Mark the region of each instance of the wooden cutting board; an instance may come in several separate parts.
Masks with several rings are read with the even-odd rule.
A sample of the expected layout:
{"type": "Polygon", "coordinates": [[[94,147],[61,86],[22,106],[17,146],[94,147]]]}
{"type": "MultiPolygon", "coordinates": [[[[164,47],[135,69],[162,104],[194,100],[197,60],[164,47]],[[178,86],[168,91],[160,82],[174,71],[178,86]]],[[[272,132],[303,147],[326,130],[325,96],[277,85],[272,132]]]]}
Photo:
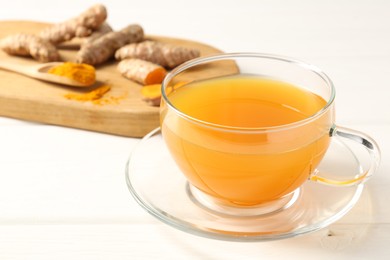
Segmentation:
{"type": "MultiPolygon", "coordinates": [[[[0,69],[0,116],[4,116],[32,121],[83,129],[131,137],[141,137],[159,125],[159,108],[150,106],[142,100],[140,93],[142,86],[121,76],[116,68],[117,62],[112,61],[96,68],[97,82],[93,87],[80,89],[40,81],[0,69]],[[84,102],[66,99],[65,95],[72,93],[83,93],[88,92],[106,83],[111,86],[111,90],[103,97],[112,101],[107,104],[98,104],[88,101],[84,102]]],[[[23,32],[28,33],[37,33],[50,24],[26,21],[0,21],[0,38],[11,34],[23,32]]],[[[208,45],[192,41],[158,36],[146,36],[152,39],[184,46],[198,48],[202,56],[222,52],[217,49],[208,45]]],[[[0,50],[0,59],[6,61],[29,65],[38,63],[30,58],[10,56],[0,50]]],[[[74,61],[77,49],[65,45],[60,51],[63,60],[74,61]]],[[[220,68],[208,70],[208,73],[223,74],[227,72],[236,70],[236,66],[226,66],[222,72],[220,68]]]]}

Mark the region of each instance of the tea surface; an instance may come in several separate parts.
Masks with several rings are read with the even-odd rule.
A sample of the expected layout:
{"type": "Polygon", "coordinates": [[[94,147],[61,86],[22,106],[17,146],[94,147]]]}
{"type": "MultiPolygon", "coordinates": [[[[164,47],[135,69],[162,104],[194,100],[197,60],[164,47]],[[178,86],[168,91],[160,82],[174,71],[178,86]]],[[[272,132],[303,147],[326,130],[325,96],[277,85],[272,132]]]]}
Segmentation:
{"type": "Polygon", "coordinates": [[[326,105],[326,101],[320,97],[308,91],[285,82],[270,79],[251,76],[233,76],[213,79],[190,84],[183,88],[179,88],[169,96],[171,103],[182,112],[194,118],[204,121],[220,125],[238,127],[267,127],[278,126],[295,122],[306,118],[314,114],[326,105]]]}

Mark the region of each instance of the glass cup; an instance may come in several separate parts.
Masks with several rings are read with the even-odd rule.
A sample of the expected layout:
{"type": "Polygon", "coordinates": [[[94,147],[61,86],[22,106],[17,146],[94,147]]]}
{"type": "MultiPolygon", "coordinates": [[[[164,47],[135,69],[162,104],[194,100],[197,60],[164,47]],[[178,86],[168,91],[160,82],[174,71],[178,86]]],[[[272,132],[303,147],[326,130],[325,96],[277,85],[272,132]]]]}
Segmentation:
{"type": "MultiPolygon", "coordinates": [[[[232,53],[199,58],[188,62],[171,71],[162,84],[162,99],[160,111],[161,131],[164,141],[176,163],[189,182],[189,194],[196,203],[206,209],[223,214],[248,216],[266,214],[289,207],[297,197],[301,186],[308,180],[341,187],[358,184],[365,181],[375,172],[380,160],[379,148],[374,140],[363,133],[335,125],[335,90],[330,78],[314,66],[302,62],[279,56],[253,53],[232,53]],[[226,85],[232,79],[248,78],[248,77],[295,86],[300,92],[285,91],[277,86],[272,86],[266,91],[256,88],[249,90],[244,86],[228,98],[233,99],[237,98],[246,105],[257,99],[263,99],[283,107],[292,106],[291,110],[298,110],[313,106],[313,100],[321,100],[314,112],[292,122],[269,125],[251,125],[246,122],[230,123],[230,116],[237,118],[248,118],[252,123],[261,117],[250,109],[245,110],[230,108],[229,112],[220,112],[219,116],[227,120],[209,120],[208,114],[216,113],[219,107],[209,105],[222,96],[230,94],[231,88],[219,88],[218,92],[213,90],[213,84],[221,78],[226,85]],[[331,141],[336,137],[355,141],[368,151],[367,156],[370,162],[368,169],[357,176],[337,176],[337,173],[326,173],[318,171],[317,167],[324,156],[331,141]],[[185,93],[201,86],[203,90],[191,95],[185,93]],[[199,117],[196,111],[213,108],[203,113],[206,117],[199,117]],[[300,95],[308,95],[316,98],[307,100],[300,95]],[[209,84],[209,91],[203,86],[209,84]]],[[[275,118],[283,117],[285,113],[283,109],[275,118]]],[[[273,114],[268,110],[263,113],[273,114]]]]}

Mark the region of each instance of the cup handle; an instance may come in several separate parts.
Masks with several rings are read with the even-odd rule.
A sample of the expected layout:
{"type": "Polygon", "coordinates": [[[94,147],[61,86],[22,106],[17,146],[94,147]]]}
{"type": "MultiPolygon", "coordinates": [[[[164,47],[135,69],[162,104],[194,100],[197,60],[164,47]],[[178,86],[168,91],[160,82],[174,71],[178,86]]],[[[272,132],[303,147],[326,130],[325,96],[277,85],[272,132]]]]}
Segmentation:
{"type": "Polygon", "coordinates": [[[322,176],[320,171],[316,170],[309,178],[309,180],[326,184],[334,186],[350,186],[359,184],[367,180],[375,172],[379,165],[380,161],[380,151],[379,147],[375,141],[370,137],[364,133],[355,130],[337,126],[333,126],[330,130],[329,135],[332,137],[339,137],[351,140],[360,144],[368,151],[368,155],[370,160],[370,165],[367,170],[351,179],[345,180],[336,180],[322,176]]]}

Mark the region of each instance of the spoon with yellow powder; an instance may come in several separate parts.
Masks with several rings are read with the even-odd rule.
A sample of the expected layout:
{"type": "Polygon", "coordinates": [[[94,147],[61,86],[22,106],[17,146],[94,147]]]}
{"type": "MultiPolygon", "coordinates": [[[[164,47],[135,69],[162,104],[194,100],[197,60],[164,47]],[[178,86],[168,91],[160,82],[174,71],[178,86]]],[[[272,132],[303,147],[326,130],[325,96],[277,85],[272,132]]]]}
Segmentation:
{"type": "Polygon", "coordinates": [[[96,76],[95,69],[93,66],[86,64],[81,64],[69,62],[52,62],[29,66],[9,62],[1,61],[0,59],[0,68],[11,71],[33,78],[49,82],[65,85],[77,87],[86,87],[90,86],[95,83],[96,76]]]}

